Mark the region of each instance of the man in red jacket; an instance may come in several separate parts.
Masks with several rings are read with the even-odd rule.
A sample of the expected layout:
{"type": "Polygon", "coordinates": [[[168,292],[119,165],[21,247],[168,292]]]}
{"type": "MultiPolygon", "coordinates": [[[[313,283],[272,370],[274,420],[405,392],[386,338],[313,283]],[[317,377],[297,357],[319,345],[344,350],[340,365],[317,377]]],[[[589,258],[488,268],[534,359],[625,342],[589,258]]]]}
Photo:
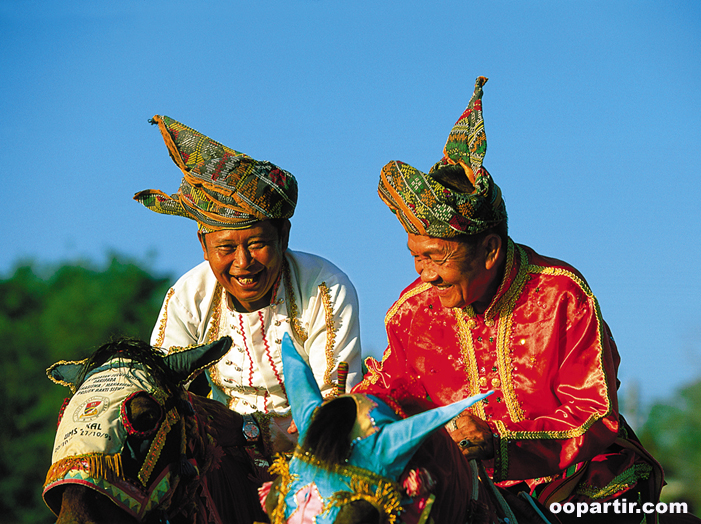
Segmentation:
{"type": "Polygon", "coordinates": [[[447,429],[468,459],[481,459],[498,485],[516,491],[525,491],[545,504],[584,502],[598,522],[642,522],[642,503],[659,501],[663,470],[640,444],[619,413],[617,398],[619,353],[596,300],[583,276],[567,263],[540,255],[531,248],[514,243],[508,236],[506,208],[500,190],[482,164],[486,148],[481,102],[484,77],[479,77],[469,105],[452,130],[440,161],[426,174],[400,161],[389,162],[381,172],[379,194],[408,232],[408,244],[419,278],[404,290],[385,318],[389,344],[381,362],[367,358],[368,373],[354,391],[378,395],[396,403],[407,413],[449,403],[490,390],[494,393],[449,423],[447,429]],[[607,502],[625,499],[640,509],[630,514],[631,506],[603,506],[607,502]]]}

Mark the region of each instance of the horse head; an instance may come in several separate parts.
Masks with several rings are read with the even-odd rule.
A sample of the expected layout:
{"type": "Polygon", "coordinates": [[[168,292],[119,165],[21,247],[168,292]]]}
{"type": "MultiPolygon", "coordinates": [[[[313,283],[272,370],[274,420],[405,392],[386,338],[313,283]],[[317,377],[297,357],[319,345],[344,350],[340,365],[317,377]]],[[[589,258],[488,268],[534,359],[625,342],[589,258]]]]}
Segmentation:
{"type": "Polygon", "coordinates": [[[343,395],[327,401],[323,399],[311,370],[285,335],[282,347],[283,369],[292,415],[299,431],[299,445],[289,462],[280,456],[271,470],[279,475],[264,501],[272,523],[298,523],[313,522],[319,524],[359,522],[395,523],[407,500],[406,490],[400,486],[399,480],[407,465],[422,444],[443,425],[486,395],[479,395],[403,419],[387,404],[377,397],[360,394],[343,395]]]}
{"type": "Polygon", "coordinates": [[[193,437],[199,431],[190,396],[182,386],[196,373],[219,360],[231,347],[231,338],[225,337],[210,344],[179,350],[167,356],[144,342],[127,338],[103,345],[90,358],[80,361],[55,363],[47,371],[48,377],[56,383],[69,387],[73,395],[62,409],[53,448],[52,463],[46,479],[43,494],[46,504],[60,518],[67,505],[66,501],[80,492],[82,496],[107,498],[115,504],[100,504],[100,510],[87,508],[85,500],[72,502],[81,505],[81,512],[101,512],[100,516],[84,517],[83,521],[140,522],[159,522],[176,513],[188,510],[184,506],[195,479],[200,477],[206,443],[193,443],[193,437]]]}

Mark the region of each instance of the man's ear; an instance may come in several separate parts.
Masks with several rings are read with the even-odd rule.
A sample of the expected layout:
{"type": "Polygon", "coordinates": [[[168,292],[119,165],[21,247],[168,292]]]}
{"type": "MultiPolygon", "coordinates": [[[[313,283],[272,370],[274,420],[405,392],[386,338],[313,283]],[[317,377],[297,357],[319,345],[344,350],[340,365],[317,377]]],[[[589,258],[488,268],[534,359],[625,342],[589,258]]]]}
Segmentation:
{"type": "Polygon", "coordinates": [[[496,266],[499,260],[503,246],[502,240],[500,236],[494,233],[491,233],[484,238],[483,242],[485,257],[485,268],[489,270],[496,266]]]}
{"type": "Polygon", "coordinates": [[[206,242],[205,237],[205,233],[198,231],[197,234],[203,251],[204,259],[204,260],[208,261],[208,254],[206,242]]]}
{"type": "Polygon", "coordinates": [[[289,219],[284,221],[284,222],[282,227],[280,231],[280,240],[281,244],[282,252],[286,251],[288,247],[290,230],[291,228],[291,223],[289,219]]]}

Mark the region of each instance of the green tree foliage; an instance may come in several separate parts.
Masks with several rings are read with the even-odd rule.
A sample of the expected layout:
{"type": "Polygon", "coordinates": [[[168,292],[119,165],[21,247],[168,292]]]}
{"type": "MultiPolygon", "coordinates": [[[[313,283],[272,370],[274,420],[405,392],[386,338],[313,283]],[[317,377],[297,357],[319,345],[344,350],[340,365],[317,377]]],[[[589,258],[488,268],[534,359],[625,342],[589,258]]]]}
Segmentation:
{"type": "Polygon", "coordinates": [[[148,340],[170,279],[154,277],[136,263],[113,256],[104,269],[95,269],[89,264],[66,265],[43,272],[32,263],[19,266],[10,278],[0,281],[0,389],[2,430],[0,434],[0,522],[17,523],[47,523],[55,520],[41,499],[42,486],[51,461],[51,453],[59,410],[70,391],[49,381],[45,374],[45,369],[58,360],[80,360],[90,355],[92,351],[115,336],[128,335],[148,340]]]}
{"type": "Polygon", "coordinates": [[[668,484],[663,491],[662,501],[686,501],[689,505],[689,510],[696,513],[701,509],[701,379],[683,388],[672,399],[657,403],[651,409],[648,419],[641,432],[641,438],[647,448],[663,466],[668,484]]]}

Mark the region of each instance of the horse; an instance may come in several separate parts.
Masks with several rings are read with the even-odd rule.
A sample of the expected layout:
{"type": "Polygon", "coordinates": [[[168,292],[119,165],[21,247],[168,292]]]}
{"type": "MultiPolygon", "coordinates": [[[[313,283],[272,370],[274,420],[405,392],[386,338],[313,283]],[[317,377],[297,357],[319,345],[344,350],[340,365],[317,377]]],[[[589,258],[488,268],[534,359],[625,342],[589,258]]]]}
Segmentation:
{"type": "Polygon", "coordinates": [[[283,371],[293,418],[299,432],[299,444],[291,458],[278,457],[270,470],[278,477],[261,489],[262,500],[272,524],[383,524],[434,523],[438,524],[548,522],[541,510],[526,500],[508,502],[475,461],[468,462],[442,426],[487,394],[479,395],[402,419],[388,403],[375,396],[351,393],[323,400],[311,370],[295,349],[288,335],[284,335],[282,347],[283,371]]]}
{"type": "Polygon", "coordinates": [[[65,402],[60,414],[51,465],[44,484],[43,499],[57,518],[57,524],[90,524],[100,522],[123,524],[210,524],[268,522],[259,501],[254,481],[255,469],[242,432],[243,418],[220,403],[191,393],[183,387],[199,372],[222,358],[232,344],[228,336],[210,344],[179,350],[168,355],[138,339],[122,338],[101,346],[90,358],[77,362],[60,361],[46,370],[52,381],[70,388],[73,395],[65,402]]]}

